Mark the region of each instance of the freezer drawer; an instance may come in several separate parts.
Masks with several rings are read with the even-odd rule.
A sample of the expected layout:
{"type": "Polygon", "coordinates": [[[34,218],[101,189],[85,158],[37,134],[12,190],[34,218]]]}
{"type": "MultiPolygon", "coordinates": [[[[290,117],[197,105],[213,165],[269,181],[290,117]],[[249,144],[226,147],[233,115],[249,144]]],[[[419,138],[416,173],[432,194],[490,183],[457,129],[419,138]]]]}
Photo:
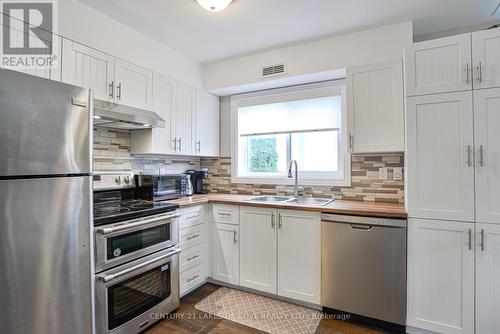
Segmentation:
{"type": "Polygon", "coordinates": [[[406,221],[386,219],[327,215],[323,215],[322,228],[322,305],[329,308],[400,325],[405,325],[406,303],[406,221]]]}
{"type": "Polygon", "coordinates": [[[92,318],[91,261],[90,252],[92,245],[90,237],[91,229],[91,177],[65,177],[0,181],[0,303],[2,310],[0,314],[1,333],[17,333],[86,334],[91,333],[92,318]]]}

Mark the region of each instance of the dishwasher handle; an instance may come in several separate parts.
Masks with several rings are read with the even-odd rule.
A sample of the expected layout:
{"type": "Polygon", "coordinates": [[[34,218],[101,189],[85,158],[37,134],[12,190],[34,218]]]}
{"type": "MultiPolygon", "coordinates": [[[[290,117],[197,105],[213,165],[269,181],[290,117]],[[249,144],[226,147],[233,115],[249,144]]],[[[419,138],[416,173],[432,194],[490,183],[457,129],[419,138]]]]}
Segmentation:
{"type": "Polygon", "coordinates": [[[372,230],[373,226],[374,225],[357,224],[351,224],[351,228],[357,230],[368,231],[372,230]]]}

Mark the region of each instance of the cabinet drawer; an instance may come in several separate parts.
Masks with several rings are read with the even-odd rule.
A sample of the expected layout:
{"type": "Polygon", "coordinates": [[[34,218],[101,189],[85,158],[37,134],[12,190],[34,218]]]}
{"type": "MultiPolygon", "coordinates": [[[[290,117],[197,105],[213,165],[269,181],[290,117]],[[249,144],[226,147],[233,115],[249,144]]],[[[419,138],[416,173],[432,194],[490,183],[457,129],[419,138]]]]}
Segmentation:
{"type": "Polygon", "coordinates": [[[196,207],[191,207],[183,209],[181,209],[181,215],[180,219],[179,228],[182,229],[193,226],[203,223],[204,207],[205,206],[194,206],[196,207]]]}
{"type": "Polygon", "coordinates": [[[206,234],[204,225],[196,225],[198,226],[190,227],[186,228],[180,231],[180,242],[179,242],[181,249],[187,249],[194,246],[202,243],[206,240],[205,235],[206,234]]]}
{"type": "Polygon", "coordinates": [[[214,221],[217,223],[224,223],[228,224],[239,225],[239,208],[238,206],[230,205],[214,205],[213,207],[214,221]]]}
{"type": "Polygon", "coordinates": [[[205,272],[203,264],[200,264],[190,269],[185,271],[180,274],[180,292],[181,296],[182,296],[191,289],[203,283],[205,279],[205,272]]]}
{"type": "Polygon", "coordinates": [[[204,262],[205,260],[204,250],[206,245],[202,243],[196,246],[192,247],[188,249],[183,249],[180,256],[180,271],[183,272],[196,266],[204,262]]]}

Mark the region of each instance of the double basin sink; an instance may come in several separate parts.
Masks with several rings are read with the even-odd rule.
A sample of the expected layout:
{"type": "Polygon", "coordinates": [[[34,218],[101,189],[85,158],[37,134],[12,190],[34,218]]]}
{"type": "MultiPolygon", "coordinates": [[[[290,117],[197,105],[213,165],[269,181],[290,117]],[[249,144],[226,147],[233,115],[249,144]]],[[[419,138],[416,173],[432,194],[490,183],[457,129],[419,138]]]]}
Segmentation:
{"type": "Polygon", "coordinates": [[[248,199],[247,201],[257,203],[264,203],[285,204],[294,205],[315,206],[324,206],[332,202],[334,199],[312,198],[299,197],[297,198],[293,197],[277,196],[273,196],[266,195],[262,196],[259,196],[248,199]]]}

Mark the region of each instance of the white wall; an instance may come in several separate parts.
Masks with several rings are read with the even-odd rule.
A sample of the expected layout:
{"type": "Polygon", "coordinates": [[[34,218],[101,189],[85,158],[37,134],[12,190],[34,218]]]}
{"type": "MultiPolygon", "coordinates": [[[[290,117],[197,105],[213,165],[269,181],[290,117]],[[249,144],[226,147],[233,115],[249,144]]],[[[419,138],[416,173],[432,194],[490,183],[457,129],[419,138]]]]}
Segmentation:
{"type": "Polygon", "coordinates": [[[311,75],[354,66],[403,58],[403,49],[405,45],[411,43],[413,31],[411,21],[391,25],[304,43],[231,59],[205,64],[203,69],[204,73],[205,88],[210,92],[223,95],[229,91],[234,91],[234,87],[243,86],[249,86],[256,87],[255,83],[264,82],[260,76],[262,67],[282,63],[287,64],[287,72],[286,77],[290,78],[311,75]]]}
{"type": "Polygon", "coordinates": [[[152,70],[159,73],[197,87],[203,87],[202,71],[201,67],[197,62],[143,35],[121,23],[107,16],[76,0],[59,0],[59,34],[65,37],[152,70]]]}

